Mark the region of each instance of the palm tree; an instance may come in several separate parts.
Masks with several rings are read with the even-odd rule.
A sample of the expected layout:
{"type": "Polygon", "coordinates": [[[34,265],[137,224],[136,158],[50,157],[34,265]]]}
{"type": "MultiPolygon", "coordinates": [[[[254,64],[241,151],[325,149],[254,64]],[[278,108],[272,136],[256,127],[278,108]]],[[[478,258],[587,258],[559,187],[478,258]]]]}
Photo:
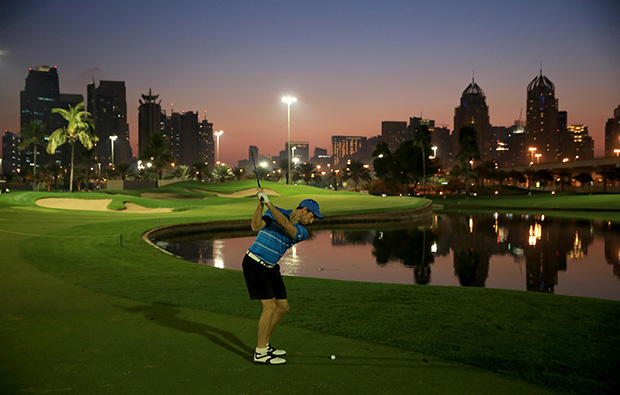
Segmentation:
{"type": "Polygon", "coordinates": [[[133,175],[134,171],[133,167],[128,163],[120,163],[116,165],[115,169],[115,173],[123,180],[124,180],[129,176],[133,175]]]}
{"type": "Polygon", "coordinates": [[[44,143],[45,136],[47,138],[46,126],[39,121],[34,121],[23,126],[21,132],[21,142],[19,147],[20,151],[25,149],[32,144],[33,145],[34,161],[33,175],[34,181],[34,190],[38,190],[37,181],[37,163],[38,145],[44,143]]]}
{"type": "Polygon", "coordinates": [[[358,183],[361,181],[370,181],[371,177],[369,169],[360,161],[352,161],[347,166],[342,172],[343,173],[341,177],[344,180],[349,180],[353,181],[354,185],[354,190],[358,192],[358,183]]]}
{"type": "Polygon", "coordinates": [[[304,181],[307,186],[311,180],[315,180],[320,181],[321,177],[317,170],[315,165],[312,163],[304,163],[297,166],[296,165],[294,177],[296,177],[296,179],[300,179],[304,181]]]}
{"type": "Polygon", "coordinates": [[[177,166],[176,166],[173,172],[173,176],[182,180],[187,180],[191,178],[192,177],[192,173],[188,165],[179,165],[177,166]]]}
{"type": "Polygon", "coordinates": [[[425,153],[430,150],[431,138],[430,129],[429,131],[428,125],[418,125],[415,130],[415,133],[413,137],[413,145],[421,149],[422,157],[423,179],[423,192],[424,198],[426,195],[426,163],[428,159],[425,153]]]}
{"type": "Polygon", "coordinates": [[[281,170],[281,174],[284,174],[285,176],[285,180],[289,180],[288,167],[288,159],[281,159],[278,164],[278,168],[281,170]]]}
{"type": "Polygon", "coordinates": [[[255,177],[259,176],[257,177],[262,180],[267,178],[271,172],[265,167],[260,166],[256,168],[255,171],[253,169],[253,176],[255,177]]]}
{"type": "Polygon", "coordinates": [[[87,149],[92,149],[93,145],[98,139],[94,132],[94,124],[92,120],[87,118],[91,114],[82,110],[84,106],[84,101],[74,107],[70,106],[68,110],[61,108],[56,108],[52,109],[52,113],[58,113],[68,122],[67,126],[57,129],[50,135],[47,147],[47,152],[53,154],[58,146],[69,143],[71,148],[70,192],[73,192],[74,165],[75,153],[75,145],[78,141],[87,149]]]}
{"type": "MultiPolygon", "coordinates": [[[[87,191],[89,190],[89,183],[91,172],[91,164],[95,163],[95,154],[93,150],[88,150],[83,148],[79,150],[81,157],[79,163],[79,167],[82,167],[83,171],[84,171],[82,179],[84,183],[84,190],[87,191]]],[[[99,174],[96,175],[99,176],[99,174]]]]}
{"type": "Polygon", "coordinates": [[[156,186],[158,186],[158,180],[161,180],[163,175],[163,171],[165,167],[173,162],[174,158],[172,152],[172,148],[167,137],[159,133],[154,133],[148,138],[146,146],[141,159],[152,163],[155,168],[156,178],[156,186]]]}
{"type": "Polygon", "coordinates": [[[194,171],[195,172],[197,181],[202,182],[205,177],[207,166],[204,162],[196,161],[198,162],[194,162],[192,166],[194,171]]]}
{"type": "Polygon", "coordinates": [[[231,169],[229,165],[223,164],[222,164],[215,167],[212,172],[212,179],[219,182],[223,182],[230,179],[234,178],[234,174],[233,174],[231,169]]]}
{"type": "Polygon", "coordinates": [[[469,197],[470,186],[470,182],[469,180],[474,161],[480,159],[480,154],[477,142],[476,131],[472,126],[464,126],[459,130],[458,139],[458,153],[456,158],[461,164],[464,169],[467,169],[466,174],[466,196],[469,197]]]}
{"type": "Polygon", "coordinates": [[[243,168],[235,167],[231,169],[231,170],[236,180],[240,180],[243,178],[244,174],[244,170],[243,168]]]}
{"type": "Polygon", "coordinates": [[[48,192],[50,189],[50,185],[52,185],[53,183],[54,191],[58,191],[58,181],[60,177],[61,177],[63,173],[63,169],[61,167],[56,161],[52,161],[42,167],[43,172],[43,176],[48,179],[48,192]]]}
{"type": "Polygon", "coordinates": [[[558,169],[555,174],[558,178],[557,179],[560,184],[561,190],[563,193],[565,188],[564,188],[567,183],[570,187],[572,178],[572,174],[571,170],[566,168],[561,168],[563,169],[558,169]]]}

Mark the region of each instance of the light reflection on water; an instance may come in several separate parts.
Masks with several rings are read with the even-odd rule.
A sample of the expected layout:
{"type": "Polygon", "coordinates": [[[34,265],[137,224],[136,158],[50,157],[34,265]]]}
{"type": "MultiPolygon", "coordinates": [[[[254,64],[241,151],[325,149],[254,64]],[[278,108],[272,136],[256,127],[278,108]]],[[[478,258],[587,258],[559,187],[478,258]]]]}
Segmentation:
{"type": "MultiPolygon", "coordinates": [[[[500,214],[444,214],[435,216],[430,226],[394,229],[350,230],[310,230],[311,238],[293,247],[281,260],[281,270],[284,275],[376,282],[482,287],[532,291],[620,300],[620,224],[599,221],[551,218],[543,216],[500,214]]],[[[167,250],[188,260],[221,268],[240,270],[243,255],[255,237],[249,231],[248,236],[228,239],[213,239],[221,236],[210,234],[194,235],[180,239],[159,240],[158,244],[167,250]]]]}

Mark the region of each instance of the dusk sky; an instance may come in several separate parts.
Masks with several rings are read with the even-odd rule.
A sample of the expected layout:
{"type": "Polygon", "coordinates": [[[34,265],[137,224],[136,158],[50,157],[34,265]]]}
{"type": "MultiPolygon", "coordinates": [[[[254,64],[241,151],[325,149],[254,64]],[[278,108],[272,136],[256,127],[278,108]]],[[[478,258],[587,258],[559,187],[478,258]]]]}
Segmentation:
{"type": "Polygon", "coordinates": [[[299,101],[292,105],[291,140],[310,142],[311,155],[315,147],[331,149],[330,135],[378,136],[382,121],[407,121],[415,115],[435,120],[437,125],[453,126],[454,109],[475,72],[475,82],[485,91],[492,126],[511,126],[522,108],[525,121],[526,85],[542,71],[555,85],[560,110],[568,111],[568,124],[586,124],[595,142],[595,156],[603,156],[605,123],[620,102],[620,4],[617,0],[517,1],[352,1],[116,1],[2,1],[0,7],[0,129],[15,132],[19,130],[19,92],[24,89],[28,69],[42,65],[58,66],[61,93],[86,93],[86,85],[93,80],[126,81],[128,118],[134,151],[137,143],[139,97],[152,89],[167,112],[194,111],[214,124],[214,130],[224,130],[220,143],[222,160],[236,167],[238,159],[247,159],[248,145],[258,145],[261,154],[279,155],[287,138],[286,106],[280,97],[293,94],[299,101]]]}

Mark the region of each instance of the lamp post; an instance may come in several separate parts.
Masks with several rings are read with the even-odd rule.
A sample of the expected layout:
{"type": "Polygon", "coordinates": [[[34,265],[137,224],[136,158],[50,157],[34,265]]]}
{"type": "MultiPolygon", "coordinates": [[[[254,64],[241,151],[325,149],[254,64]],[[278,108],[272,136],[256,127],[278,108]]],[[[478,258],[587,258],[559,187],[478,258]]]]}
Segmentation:
{"type": "Polygon", "coordinates": [[[282,102],[286,103],[287,105],[288,132],[288,145],[287,147],[288,161],[287,184],[289,184],[290,175],[291,169],[291,155],[290,132],[290,112],[291,104],[297,101],[298,100],[294,97],[288,96],[282,98],[282,102]]]}
{"type": "Polygon", "coordinates": [[[612,152],[616,153],[617,157],[620,157],[620,149],[614,149],[614,151],[612,152]]]}
{"type": "Polygon", "coordinates": [[[538,165],[539,163],[540,157],[543,155],[538,153],[534,155],[536,157],[537,163],[538,165]]]}
{"type": "Polygon", "coordinates": [[[534,154],[537,149],[536,147],[529,147],[528,150],[530,151],[531,155],[531,164],[533,164],[534,160],[534,154]]]}
{"type": "Polygon", "coordinates": [[[114,144],[118,137],[117,135],[110,135],[109,138],[111,142],[111,162],[113,168],[115,164],[114,155],[114,144]]]}
{"type": "Polygon", "coordinates": [[[221,131],[215,131],[214,133],[216,137],[216,163],[220,164],[219,163],[220,161],[219,154],[220,148],[219,150],[220,144],[220,137],[223,133],[223,130],[219,130],[221,131]]]}
{"type": "Polygon", "coordinates": [[[438,147],[436,146],[432,146],[431,148],[433,152],[433,159],[437,158],[436,157],[436,154],[438,147]]]}

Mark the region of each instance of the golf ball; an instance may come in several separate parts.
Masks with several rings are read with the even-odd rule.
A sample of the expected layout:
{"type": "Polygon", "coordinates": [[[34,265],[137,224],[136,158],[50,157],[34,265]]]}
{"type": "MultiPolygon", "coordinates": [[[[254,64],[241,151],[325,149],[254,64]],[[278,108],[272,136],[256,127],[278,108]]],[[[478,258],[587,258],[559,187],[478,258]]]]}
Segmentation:
{"type": "Polygon", "coordinates": [[[331,357],[330,357],[333,361],[334,359],[335,361],[336,357],[335,355],[331,355],[331,357]]]}

